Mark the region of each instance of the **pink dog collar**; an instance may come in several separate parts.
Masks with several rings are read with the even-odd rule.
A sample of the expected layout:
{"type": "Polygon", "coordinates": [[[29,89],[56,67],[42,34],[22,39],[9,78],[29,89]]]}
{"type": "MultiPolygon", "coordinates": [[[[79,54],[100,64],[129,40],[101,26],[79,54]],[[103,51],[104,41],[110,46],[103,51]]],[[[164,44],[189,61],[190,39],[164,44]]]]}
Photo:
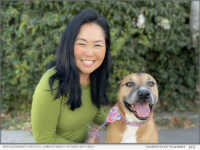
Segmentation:
{"type": "Polygon", "coordinates": [[[112,108],[108,114],[107,119],[106,117],[106,122],[111,123],[118,120],[121,120],[121,113],[120,115],[119,110],[117,104],[115,104],[112,108]]]}

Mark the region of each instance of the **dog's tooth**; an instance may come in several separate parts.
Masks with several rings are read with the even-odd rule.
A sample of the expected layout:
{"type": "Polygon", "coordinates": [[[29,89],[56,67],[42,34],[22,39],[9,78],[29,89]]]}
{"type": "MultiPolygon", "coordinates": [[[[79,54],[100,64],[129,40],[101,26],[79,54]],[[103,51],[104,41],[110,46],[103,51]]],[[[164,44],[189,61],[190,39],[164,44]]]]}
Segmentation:
{"type": "Polygon", "coordinates": [[[133,105],[131,105],[132,108],[135,112],[135,106],[133,105]]]}

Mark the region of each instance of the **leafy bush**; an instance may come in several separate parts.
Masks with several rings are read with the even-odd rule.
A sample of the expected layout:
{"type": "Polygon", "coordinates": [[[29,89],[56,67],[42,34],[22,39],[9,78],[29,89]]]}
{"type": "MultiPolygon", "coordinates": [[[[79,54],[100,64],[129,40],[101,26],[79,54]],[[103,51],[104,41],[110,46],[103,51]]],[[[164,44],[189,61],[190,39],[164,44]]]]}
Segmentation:
{"type": "Polygon", "coordinates": [[[13,109],[30,109],[34,89],[40,78],[46,69],[46,65],[54,58],[55,49],[59,42],[60,36],[66,25],[75,15],[84,9],[91,8],[96,10],[108,19],[111,28],[112,52],[112,75],[109,80],[110,84],[108,91],[109,100],[112,104],[116,102],[118,83],[126,74],[133,72],[147,72],[153,75],[157,80],[159,85],[160,99],[159,108],[166,111],[183,110],[195,110],[195,93],[194,91],[197,78],[197,69],[195,63],[196,52],[192,44],[189,26],[189,18],[190,6],[189,1],[162,1],[152,0],[116,1],[112,0],[108,1],[104,0],[66,1],[42,1],[37,0],[33,1],[1,1],[1,11],[2,25],[0,38],[1,38],[2,75],[1,79],[2,99],[0,105],[3,111],[9,111],[13,109]],[[146,21],[143,25],[138,24],[138,20],[141,16],[142,13],[146,21]]]}

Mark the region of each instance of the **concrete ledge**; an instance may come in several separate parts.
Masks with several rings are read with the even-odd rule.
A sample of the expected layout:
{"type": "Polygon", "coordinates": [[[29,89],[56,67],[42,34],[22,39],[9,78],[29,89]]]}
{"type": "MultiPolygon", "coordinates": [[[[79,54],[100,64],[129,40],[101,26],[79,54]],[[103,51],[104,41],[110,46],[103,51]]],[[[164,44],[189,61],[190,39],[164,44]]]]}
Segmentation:
{"type": "MultiPolygon", "coordinates": [[[[200,129],[198,128],[191,128],[187,129],[159,129],[159,143],[164,144],[199,144],[200,142],[200,129]]],[[[5,130],[1,131],[1,143],[35,143],[33,138],[31,134],[27,131],[14,131],[5,130]]],[[[105,131],[101,131],[100,134],[100,143],[103,143],[105,138],[105,131]]]]}
{"type": "Polygon", "coordinates": [[[26,131],[16,130],[5,130],[1,131],[1,143],[35,143],[33,138],[30,132],[26,131]]]}

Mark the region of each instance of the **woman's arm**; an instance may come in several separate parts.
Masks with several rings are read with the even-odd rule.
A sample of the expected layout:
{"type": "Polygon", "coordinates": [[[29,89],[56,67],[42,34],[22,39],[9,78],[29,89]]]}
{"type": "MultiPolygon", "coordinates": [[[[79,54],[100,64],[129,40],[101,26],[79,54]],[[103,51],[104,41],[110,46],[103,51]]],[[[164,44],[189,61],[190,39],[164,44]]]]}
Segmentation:
{"type": "Polygon", "coordinates": [[[49,90],[48,79],[45,75],[43,77],[37,86],[33,96],[33,100],[31,114],[32,130],[33,136],[36,142],[39,143],[74,143],[74,142],[60,136],[56,134],[56,129],[58,121],[59,114],[61,105],[61,101],[57,99],[58,100],[54,100],[54,97],[49,90]]]}
{"type": "MultiPolygon", "coordinates": [[[[107,116],[108,112],[105,108],[106,107],[102,107],[99,109],[98,110],[93,121],[94,123],[99,125],[103,125],[103,123],[107,120],[105,120],[107,116]]],[[[88,143],[99,143],[99,136],[98,138],[99,134],[99,130],[96,129],[98,128],[94,126],[89,132],[89,134],[92,134],[89,136],[88,143]]]]}
{"type": "Polygon", "coordinates": [[[102,125],[100,124],[104,123],[105,120],[108,114],[108,110],[106,110],[106,108],[102,106],[101,106],[100,110],[99,108],[96,115],[94,119],[94,123],[99,124],[97,125],[102,125]]]}

